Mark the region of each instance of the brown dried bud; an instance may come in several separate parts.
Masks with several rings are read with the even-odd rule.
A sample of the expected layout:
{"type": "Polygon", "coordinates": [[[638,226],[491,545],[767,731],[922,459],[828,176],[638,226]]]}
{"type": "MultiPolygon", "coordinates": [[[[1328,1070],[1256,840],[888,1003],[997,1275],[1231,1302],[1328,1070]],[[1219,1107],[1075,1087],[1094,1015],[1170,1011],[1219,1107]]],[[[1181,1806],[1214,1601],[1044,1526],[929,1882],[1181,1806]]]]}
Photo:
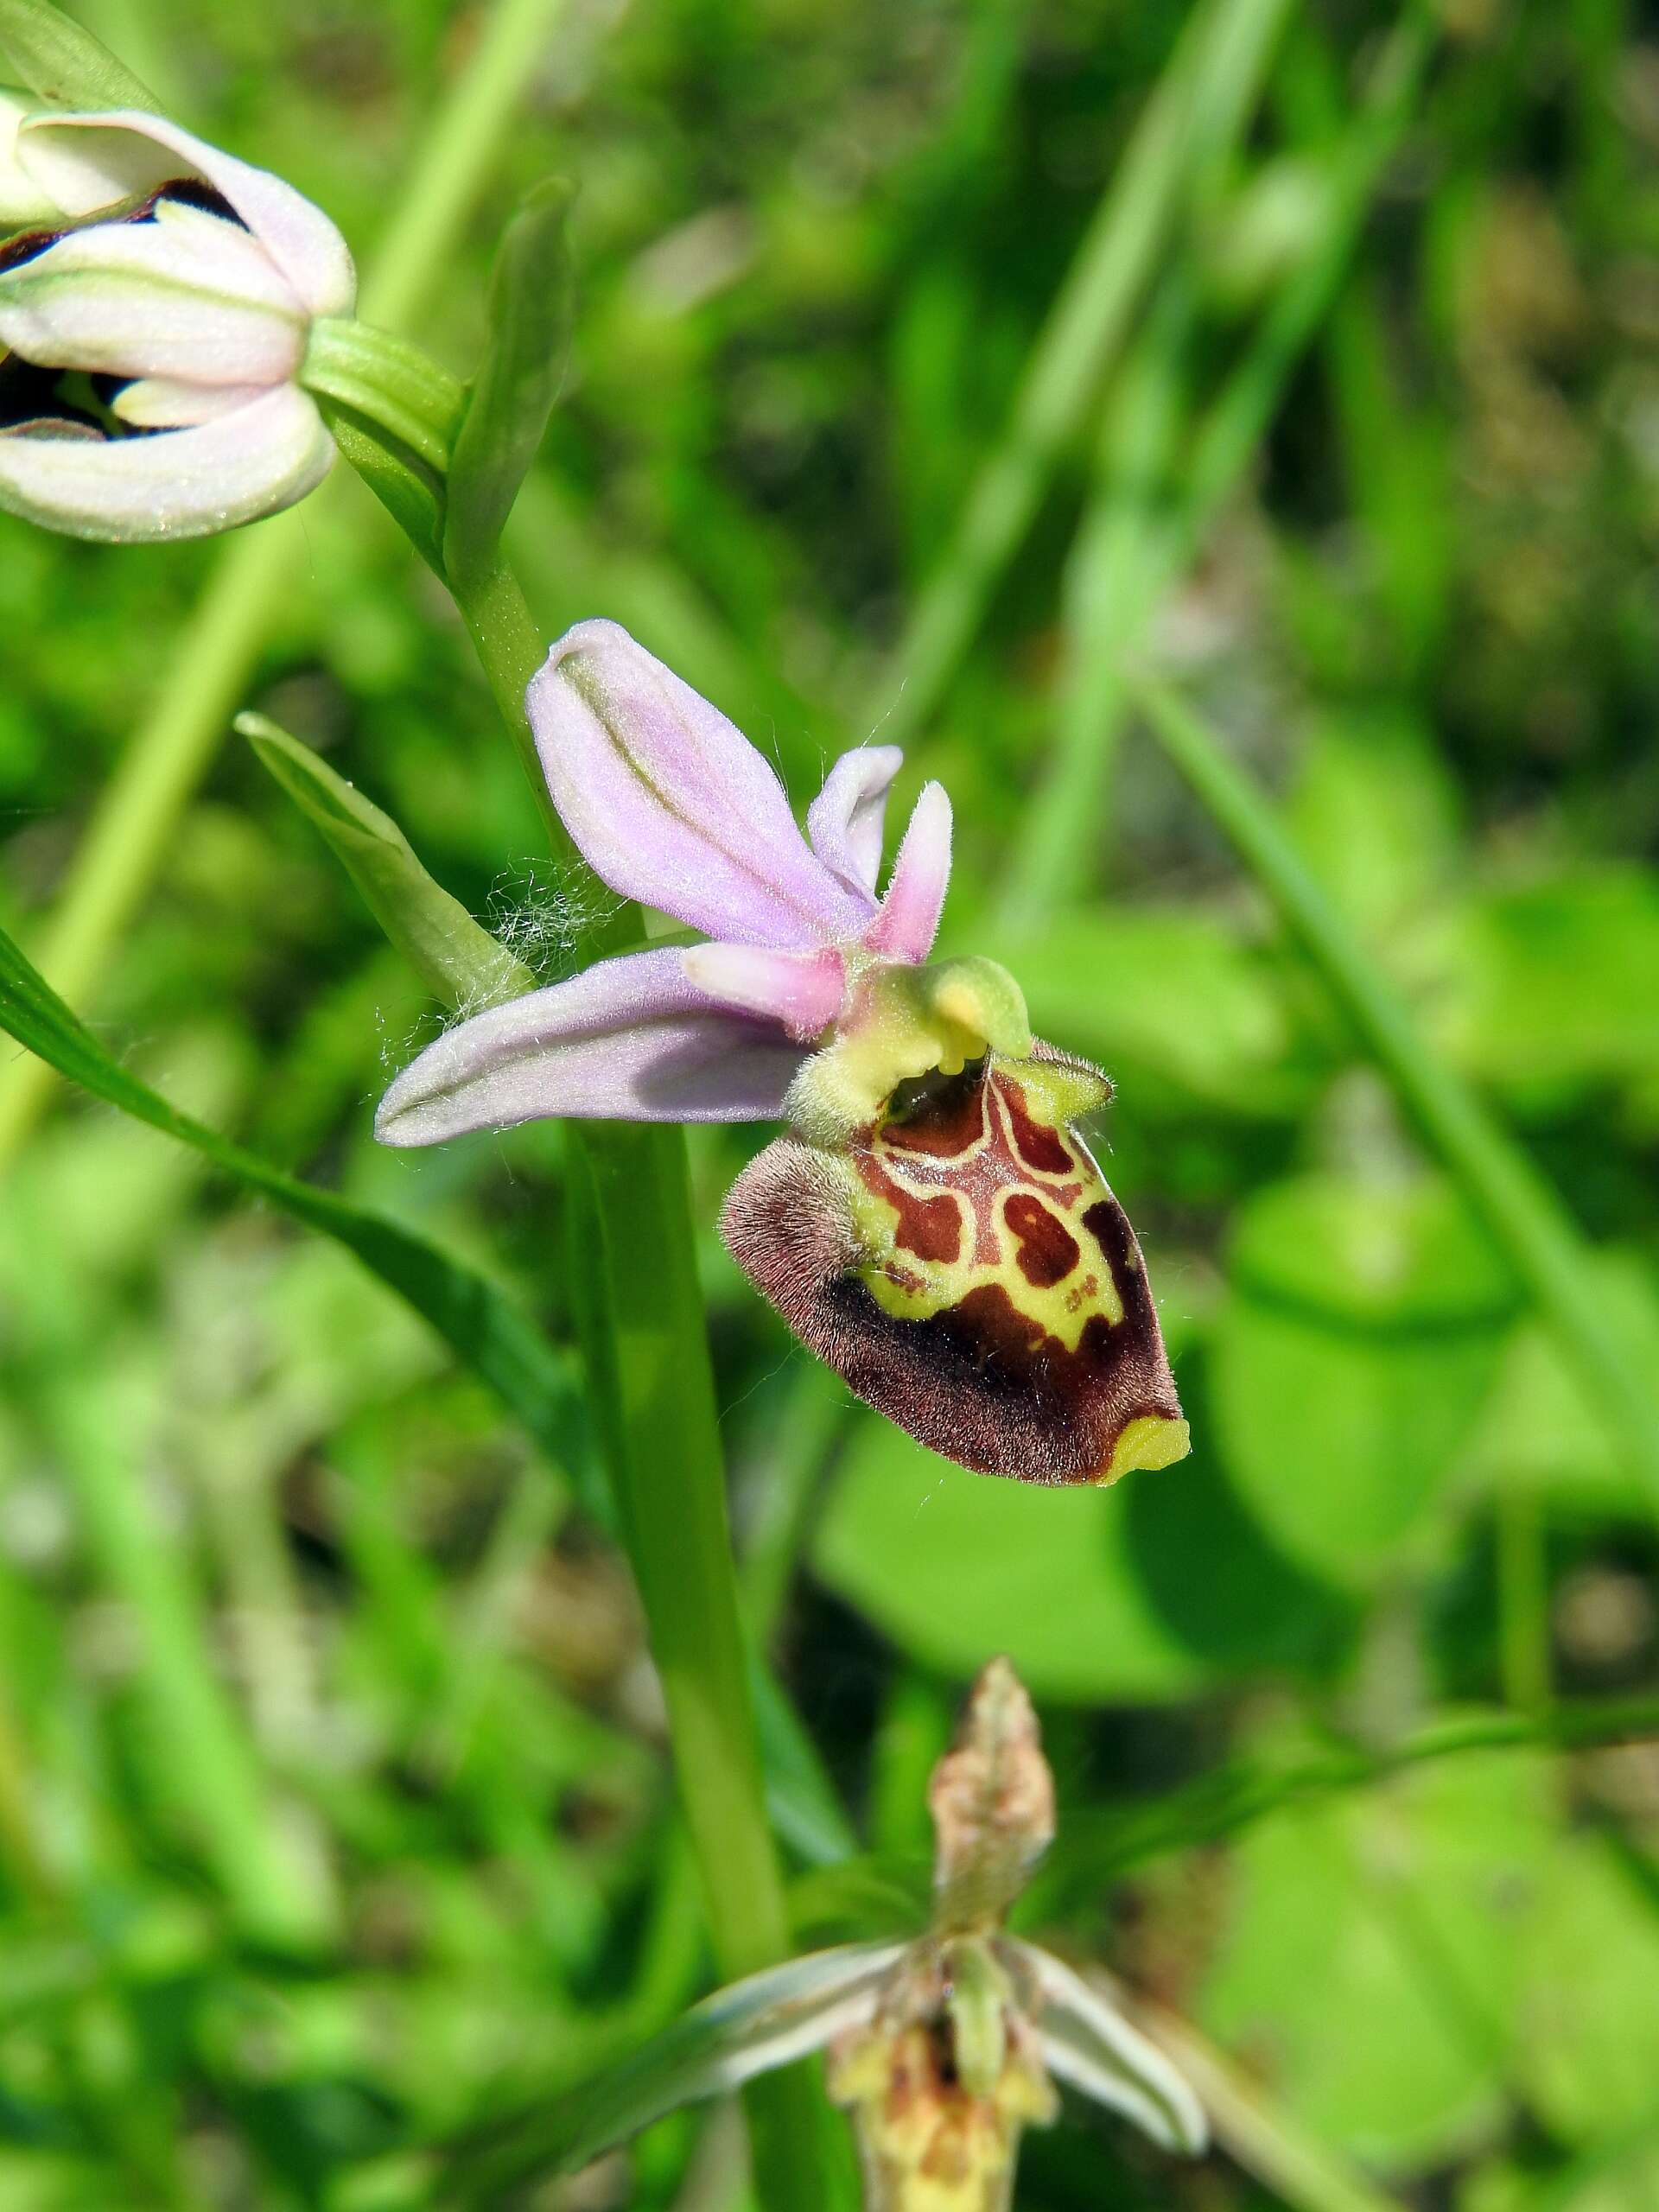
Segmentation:
{"type": "Polygon", "coordinates": [[[1008,1660],[999,1656],[984,1667],[969,1695],[956,1746],[937,1764],[929,1785],[929,1805],[936,1832],[936,1927],[942,1931],[982,1927],[1001,1918],[1055,1834],[1053,1778],[1041,1750],[1039,1726],[1029,1698],[1008,1660]]]}

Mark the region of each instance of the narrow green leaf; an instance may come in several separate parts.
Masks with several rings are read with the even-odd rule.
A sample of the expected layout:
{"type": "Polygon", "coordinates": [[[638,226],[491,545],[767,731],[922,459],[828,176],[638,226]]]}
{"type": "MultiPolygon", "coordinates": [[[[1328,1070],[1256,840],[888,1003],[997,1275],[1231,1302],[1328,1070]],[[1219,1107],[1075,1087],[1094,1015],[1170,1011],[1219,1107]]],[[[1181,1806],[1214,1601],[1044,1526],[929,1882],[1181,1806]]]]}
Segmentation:
{"type": "Polygon", "coordinates": [[[805,1863],[821,1868],[848,1860],[857,1850],[857,1840],[816,1748],[798,1713],[776,1679],[752,1653],[749,1679],[765,1770],[768,1810],[779,1836],[805,1863]]]}
{"type": "Polygon", "coordinates": [[[572,1362],[546,1342],[499,1287],[408,1229],[286,1173],[175,1109],[121,1067],[65,1006],[8,936],[0,931],[0,1028],[90,1093],[194,1149],[245,1189],[262,1196],[296,1220],[335,1239],[422,1315],[559,1465],[571,1467],[586,1460],[586,1417],[572,1362]]]}
{"type": "Polygon", "coordinates": [[[492,338],[474,382],[450,465],[443,543],[444,563],[459,589],[467,589],[491,569],[509,512],[543,439],[563,374],[571,308],[570,264],[565,227],[574,188],[556,178],[545,181],[530,194],[505,232],[496,263],[491,291],[492,338]]]}
{"type": "Polygon", "coordinates": [[[537,982],[533,972],[490,935],[425,869],[396,823],[304,745],[262,715],[245,712],[235,722],[265,767],[322,833],[389,938],[436,995],[451,1007],[471,1012],[531,991],[537,982]]]}
{"type": "Polygon", "coordinates": [[[573,2171],[677,2107],[721,2094],[820,2047],[842,2028],[868,2015],[878,1986],[902,1956],[902,1944],[861,1943],[805,1955],[717,1991],[622,2062],[530,2119],[506,2124],[493,2138],[466,2146],[451,2177],[468,2204],[496,2201],[491,2192],[509,2181],[573,2171]]]}
{"type": "Polygon", "coordinates": [[[0,54],[7,65],[5,76],[28,88],[48,105],[67,110],[135,109],[154,113],[163,112],[160,101],[97,39],[46,0],[0,0],[0,54]]]}
{"type": "MultiPolygon", "coordinates": [[[[178,1110],[120,1066],[60,1000],[10,937],[0,930],[0,1027],[64,1076],[100,1099],[189,1147],[246,1190],[267,1199],[290,1217],[335,1240],[425,1319],[548,1456],[578,1484],[584,1505],[602,1526],[611,1518],[604,1485],[588,1478],[597,1465],[577,1363],[548,1343],[500,1287],[410,1230],[283,1172],[178,1110]]],[[[767,1678],[769,1783],[774,1818],[817,1861],[830,1859],[849,1840],[806,1733],[774,1681],[767,1678]]]]}
{"type": "Polygon", "coordinates": [[[350,409],[325,395],[316,394],[319,405],[338,449],[437,575],[443,578],[443,493],[440,480],[423,462],[350,409]]]}

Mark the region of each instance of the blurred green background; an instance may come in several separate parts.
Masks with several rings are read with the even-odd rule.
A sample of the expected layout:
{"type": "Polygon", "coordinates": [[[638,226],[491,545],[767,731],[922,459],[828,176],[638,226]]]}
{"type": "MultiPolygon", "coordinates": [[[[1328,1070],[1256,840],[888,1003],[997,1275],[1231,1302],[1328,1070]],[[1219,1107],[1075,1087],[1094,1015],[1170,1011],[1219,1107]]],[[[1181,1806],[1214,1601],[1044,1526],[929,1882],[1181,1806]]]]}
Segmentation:
{"type": "MultiPolygon", "coordinates": [[[[1116,681],[1141,660],[1180,684],[1274,796],[1308,865],[1433,1048],[1508,1122],[1596,1247],[1589,1292],[1646,1377],[1659,1374],[1659,17],[1626,0],[1335,1],[1202,10],[1252,19],[1256,50],[1192,135],[1122,313],[1075,378],[1079,403],[1039,436],[1008,442],[1055,301],[1102,206],[1128,235],[1125,150],[1200,11],[1127,0],[581,0],[548,11],[534,74],[462,238],[432,273],[423,336],[464,372],[479,344],[494,237],[518,194],[551,169],[577,183],[578,306],[565,392],[514,524],[515,554],[548,633],[590,613],[613,615],[707,692],[776,758],[799,804],[830,760],[878,726],[904,728],[906,807],[940,776],[957,809],[945,950],[992,953],[1024,982],[1038,1028],[1103,1062],[1118,1085],[1107,1170],[1141,1234],[1195,1435],[1190,1461],[1104,1495],[1048,1495],[927,1459],[792,1348],[715,1243],[717,1199],[758,1133],[695,1133],[703,1255],[734,1507],[757,1628],[841,1793],[860,1854],[787,1777],[777,1784],[803,1942],[881,1930],[925,1866],[923,1785],[965,1684],[989,1653],[1010,1653],[1044,1713],[1062,1815],[1061,1842],[1027,1922],[1182,2019],[1224,2069],[1213,2093],[1224,2147],[1179,2171],[1118,2131],[1074,2117],[1030,2141],[1020,2204],[1635,2212],[1659,2205],[1659,1747],[1467,1749],[1414,1760],[1475,1716],[1652,1699],[1659,1727],[1659,1516],[1445,1167],[1416,1136],[1307,961],[1138,722],[1116,681]],[[1005,571],[990,575],[934,712],[896,644],[930,580],[961,572],[960,518],[988,461],[1025,455],[1041,493],[1005,571]]],[[[6,1166],[0,1205],[0,2205],[404,2211],[461,2200],[429,2154],[499,2111],[532,2110],[709,1986],[694,1885],[667,1782],[660,1706],[617,1552],[575,1500],[593,1471],[549,1465],[418,1322],[343,1255],[204,1177],[193,1156],[98,1107],[60,1098],[6,1166]]],[[[393,1157],[375,1151],[371,1107],[436,1018],[308,827],[228,733],[79,1010],[168,1096],[282,1164],[418,1224],[512,1282],[557,1342],[569,1339],[569,1234],[556,1128],[393,1157]]],[[[304,514],[296,566],[245,702],[289,726],[397,817],[434,873],[551,976],[586,895],[538,859],[535,810],[448,602],[354,482],[304,514]]],[[[317,199],[369,262],[484,15],[436,0],[92,0],[79,11],[187,122],[317,199]]],[[[219,549],[90,549],[0,519],[0,922],[40,943],[99,795],[153,696],[219,549]]],[[[733,2133],[708,2114],[677,2117],[577,2184],[523,2178],[542,2207],[715,2207],[742,2202],[733,2133]]]]}

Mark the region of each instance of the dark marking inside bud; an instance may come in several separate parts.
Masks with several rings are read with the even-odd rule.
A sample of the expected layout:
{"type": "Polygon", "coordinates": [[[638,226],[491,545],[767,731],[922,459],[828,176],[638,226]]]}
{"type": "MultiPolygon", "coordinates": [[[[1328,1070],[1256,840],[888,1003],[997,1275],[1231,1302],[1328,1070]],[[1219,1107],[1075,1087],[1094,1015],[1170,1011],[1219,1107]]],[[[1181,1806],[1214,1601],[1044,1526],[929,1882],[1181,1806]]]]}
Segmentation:
{"type": "Polygon", "coordinates": [[[0,434],[103,437],[104,429],[91,410],[75,406],[63,396],[63,373],[55,368],[41,368],[15,355],[0,356],[0,434]]]}

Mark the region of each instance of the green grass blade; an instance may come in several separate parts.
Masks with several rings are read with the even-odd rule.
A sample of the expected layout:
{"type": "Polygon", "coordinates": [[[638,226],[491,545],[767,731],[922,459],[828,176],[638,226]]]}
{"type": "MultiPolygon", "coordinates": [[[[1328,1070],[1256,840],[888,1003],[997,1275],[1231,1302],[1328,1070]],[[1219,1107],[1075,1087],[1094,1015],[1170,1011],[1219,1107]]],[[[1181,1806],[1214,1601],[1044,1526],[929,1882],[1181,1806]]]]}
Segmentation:
{"type": "Polygon", "coordinates": [[[485,575],[498,559],[501,534],[519,489],[542,443],[563,375],[570,327],[573,283],[566,225],[575,188],[557,179],[546,181],[528,195],[503,237],[491,286],[491,344],[471,385],[448,472],[443,541],[443,568],[462,590],[485,575]]]}
{"type": "Polygon", "coordinates": [[[901,1947],[889,1943],[861,1943],[804,1955],[715,1993],[613,2066],[560,2098],[544,2113],[503,2128],[495,2139],[463,2148],[450,2179],[467,2204],[496,2202],[493,2192],[509,2185],[574,2171],[675,2108],[728,2090],[821,2046],[838,2028],[868,2015],[880,1982],[898,1961],[901,1947]]]}
{"type": "Polygon", "coordinates": [[[1401,1773],[1447,1758],[1501,1751],[1571,1751],[1647,1740],[1659,1732],[1659,1699],[1650,1696],[1587,1700],[1558,1705],[1536,1713],[1488,1712],[1434,1721],[1383,1750],[1344,1744],[1291,1763],[1238,1759],[1154,1800],[1071,1813],[1020,1910],[1030,1923],[1067,1910],[1081,1897],[1097,1895],[1101,1883],[1173,1851],[1223,1841],[1289,1805],[1308,1803],[1377,1785],[1401,1773]]]}
{"type": "Polygon", "coordinates": [[[939,703],[1003,573],[1035,517],[1062,449],[1080,432],[1192,181],[1225,152],[1247,119],[1287,10],[1287,0],[1218,0],[1194,13],[1133,135],[1032,354],[1006,432],[969,492],[953,543],[915,608],[873,704],[884,741],[906,744],[925,726],[939,703]]]}
{"type": "Polygon", "coordinates": [[[435,881],[415,854],[397,823],[312,751],[263,715],[246,712],[237,718],[236,728],[250,742],[263,766],[319,830],[347,872],[391,943],[399,950],[435,997],[452,1008],[469,1014],[535,989],[538,979],[435,881]]]}
{"type": "Polygon", "coordinates": [[[1179,296],[1192,278],[1178,269],[1144,339],[1135,377],[1126,378],[1115,404],[1123,467],[1103,483],[1080,529],[1067,575],[1068,659],[1057,747],[1027,815],[999,912],[1005,927],[1030,929],[1082,888],[1102,834],[1101,809],[1129,702],[1120,676],[1123,660],[1200,546],[1259,447],[1293,372],[1331,308],[1378,182],[1410,119],[1433,40],[1425,20],[1414,15],[1401,22],[1381,55],[1333,173],[1321,227],[1299,267],[1270,302],[1243,358],[1194,430],[1191,449],[1174,474],[1182,426],[1168,418],[1174,358],[1183,340],[1179,296]],[[1147,481],[1162,463],[1169,485],[1147,481]]]}
{"type": "Polygon", "coordinates": [[[341,1244],[429,1322],[465,1365],[488,1384],[535,1440],[563,1465],[581,1459],[585,1414],[571,1367],[497,1286],[403,1226],[286,1173],[175,1109],[121,1067],[59,999],[10,938],[0,931],[0,1026],[39,1058],[94,1096],[193,1148],[238,1185],[341,1244]]]}
{"type": "Polygon", "coordinates": [[[1468,1085],[1425,1046],[1408,1011],[1309,872],[1266,798],[1231,759],[1217,735],[1185,701],[1160,684],[1141,678],[1133,688],[1164,751],[1264,889],[1347,1015],[1363,1046],[1432,1148],[1453,1174],[1557,1337],[1631,1468],[1659,1497],[1659,1399],[1650,1381],[1632,1369],[1619,1342],[1603,1324],[1585,1241],[1557,1195],[1468,1085]]]}
{"type": "Polygon", "coordinates": [[[7,65],[4,74],[12,83],[21,82],[48,105],[69,110],[132,109],[160,113],[162,106],[152,93],[103,43],[47,0],[0,0],[0,60],[7,65]]]}

